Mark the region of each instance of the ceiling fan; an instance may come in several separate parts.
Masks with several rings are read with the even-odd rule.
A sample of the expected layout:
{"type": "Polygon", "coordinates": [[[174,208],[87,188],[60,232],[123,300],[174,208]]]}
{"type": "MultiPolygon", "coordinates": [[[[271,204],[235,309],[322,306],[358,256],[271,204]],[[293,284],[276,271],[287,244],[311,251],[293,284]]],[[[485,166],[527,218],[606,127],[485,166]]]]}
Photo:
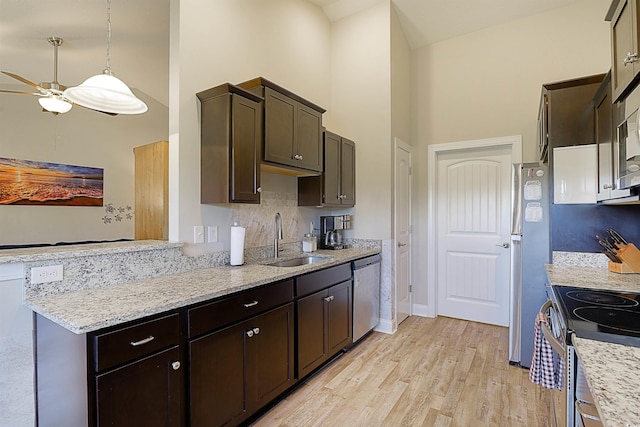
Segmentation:
{"type": "MultiPolygon", "coordinates": [[[[50,112],[55,115],[68,112],[74,105],[79,105],[69,100],[65,97],[63,92],[67,87],[60,84],[57,80],[58,52],[58,48],[63,42],[63,38],[53,36],[46,39],[54,47],[54,73],[52,82],[42,82],[39,84],[34,83],[16,74],[5,71],[0,72],[19,81],[37,90],[39,92],[12,91],[0,89],[0,92],[8,93],[34,95],[39,97],[38,101],[42,107],[44,112],[50,112]]],[[[109,113],[97,110],[93,110],[106,114],[117,115],[113,113],[109,113]]]]}

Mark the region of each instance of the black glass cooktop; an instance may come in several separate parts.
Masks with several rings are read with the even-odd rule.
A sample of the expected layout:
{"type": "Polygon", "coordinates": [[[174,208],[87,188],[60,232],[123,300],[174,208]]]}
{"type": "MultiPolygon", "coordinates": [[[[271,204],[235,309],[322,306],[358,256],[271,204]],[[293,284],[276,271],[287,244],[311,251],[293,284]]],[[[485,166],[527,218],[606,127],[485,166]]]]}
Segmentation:
{"type": "Polygon", "coordinates": [[[579,337],[640,347],[640,293],[579,288],[559,286],[554,286],[553,289],[559,303],[568,331],[579,337]]]}

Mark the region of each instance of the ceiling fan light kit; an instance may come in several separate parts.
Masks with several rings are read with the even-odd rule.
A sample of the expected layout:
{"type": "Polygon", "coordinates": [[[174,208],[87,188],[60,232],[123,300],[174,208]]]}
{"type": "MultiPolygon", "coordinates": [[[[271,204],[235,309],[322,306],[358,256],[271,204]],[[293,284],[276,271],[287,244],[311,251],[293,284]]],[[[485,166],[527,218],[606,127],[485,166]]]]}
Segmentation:
{"type": "Polygon", "coordinates": [[[71,101],[84,107],[108,113],[119,114],[138,114],[146,112],[148,108],[146,104],[135,96],[126,84],[112,74],[110,66],[111,22],[111,0],[107,0],[107,41],[106,68],[103,73],[91,77],[86,80],[79,86],[67,88],[64,92],[64,96],[71,101]]]}
{"type": "Polygon", "coordinates": [[[59,95],[51,95],[48,97],[42,97],[38,99],[39,104],[46,110],[55,114],[64,113],[68,112],[72,108],[72,104],[66,101],[59,95]]]}

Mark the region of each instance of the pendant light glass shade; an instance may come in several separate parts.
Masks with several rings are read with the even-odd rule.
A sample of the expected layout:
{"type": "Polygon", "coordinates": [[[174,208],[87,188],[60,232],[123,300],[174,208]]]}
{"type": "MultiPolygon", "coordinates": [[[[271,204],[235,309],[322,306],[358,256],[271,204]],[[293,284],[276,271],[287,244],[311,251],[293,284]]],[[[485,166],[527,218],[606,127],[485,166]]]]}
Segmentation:
{"type": "Polygon", "coordinates": [[[71,101],[84,107],[100,111],[117,114],[140,114],[145,112],[149,109],[146,104],[135,96],[125,83],[106,70],[103,74],[93,76],[84,81],[81,85],[74,87],[67,88],[64,92],[65,97],[71,101]]]}
{"type": "Polygon", "coordinates": [[[111,32],[111,0],[107,0],[107,38],[106,67],[102,73],[89,78],[79,86],[67,88],[64,92],[64,96],[72,102],[87,108],[103,112],[117,114],[138,114],[146,112],[148,108],[146,104],[135,96],[126,84],[112,74],[110,64],[111,32]]]}
{"type": "Polygon", "coordinates": [[[46,110],[55,113],[65,113],[69,111],[72,107],[71,103],[67,102],[58,95],[51,95],[47,97],[42,97],[38,99],[39,104],[46,110]]]}

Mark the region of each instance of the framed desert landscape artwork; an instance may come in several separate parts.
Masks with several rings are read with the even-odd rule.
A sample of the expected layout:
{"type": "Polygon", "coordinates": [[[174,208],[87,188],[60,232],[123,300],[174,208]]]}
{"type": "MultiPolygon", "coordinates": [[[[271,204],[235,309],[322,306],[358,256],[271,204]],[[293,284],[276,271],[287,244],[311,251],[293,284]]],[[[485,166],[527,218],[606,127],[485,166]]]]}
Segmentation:
{"type": "Polygon", "coordinates": [[[104,170],[100,168],[87,167],[7,158],[0,158],[0,205],[34,205],[91,206],[103,206],[103,180],[104,170]]]}

